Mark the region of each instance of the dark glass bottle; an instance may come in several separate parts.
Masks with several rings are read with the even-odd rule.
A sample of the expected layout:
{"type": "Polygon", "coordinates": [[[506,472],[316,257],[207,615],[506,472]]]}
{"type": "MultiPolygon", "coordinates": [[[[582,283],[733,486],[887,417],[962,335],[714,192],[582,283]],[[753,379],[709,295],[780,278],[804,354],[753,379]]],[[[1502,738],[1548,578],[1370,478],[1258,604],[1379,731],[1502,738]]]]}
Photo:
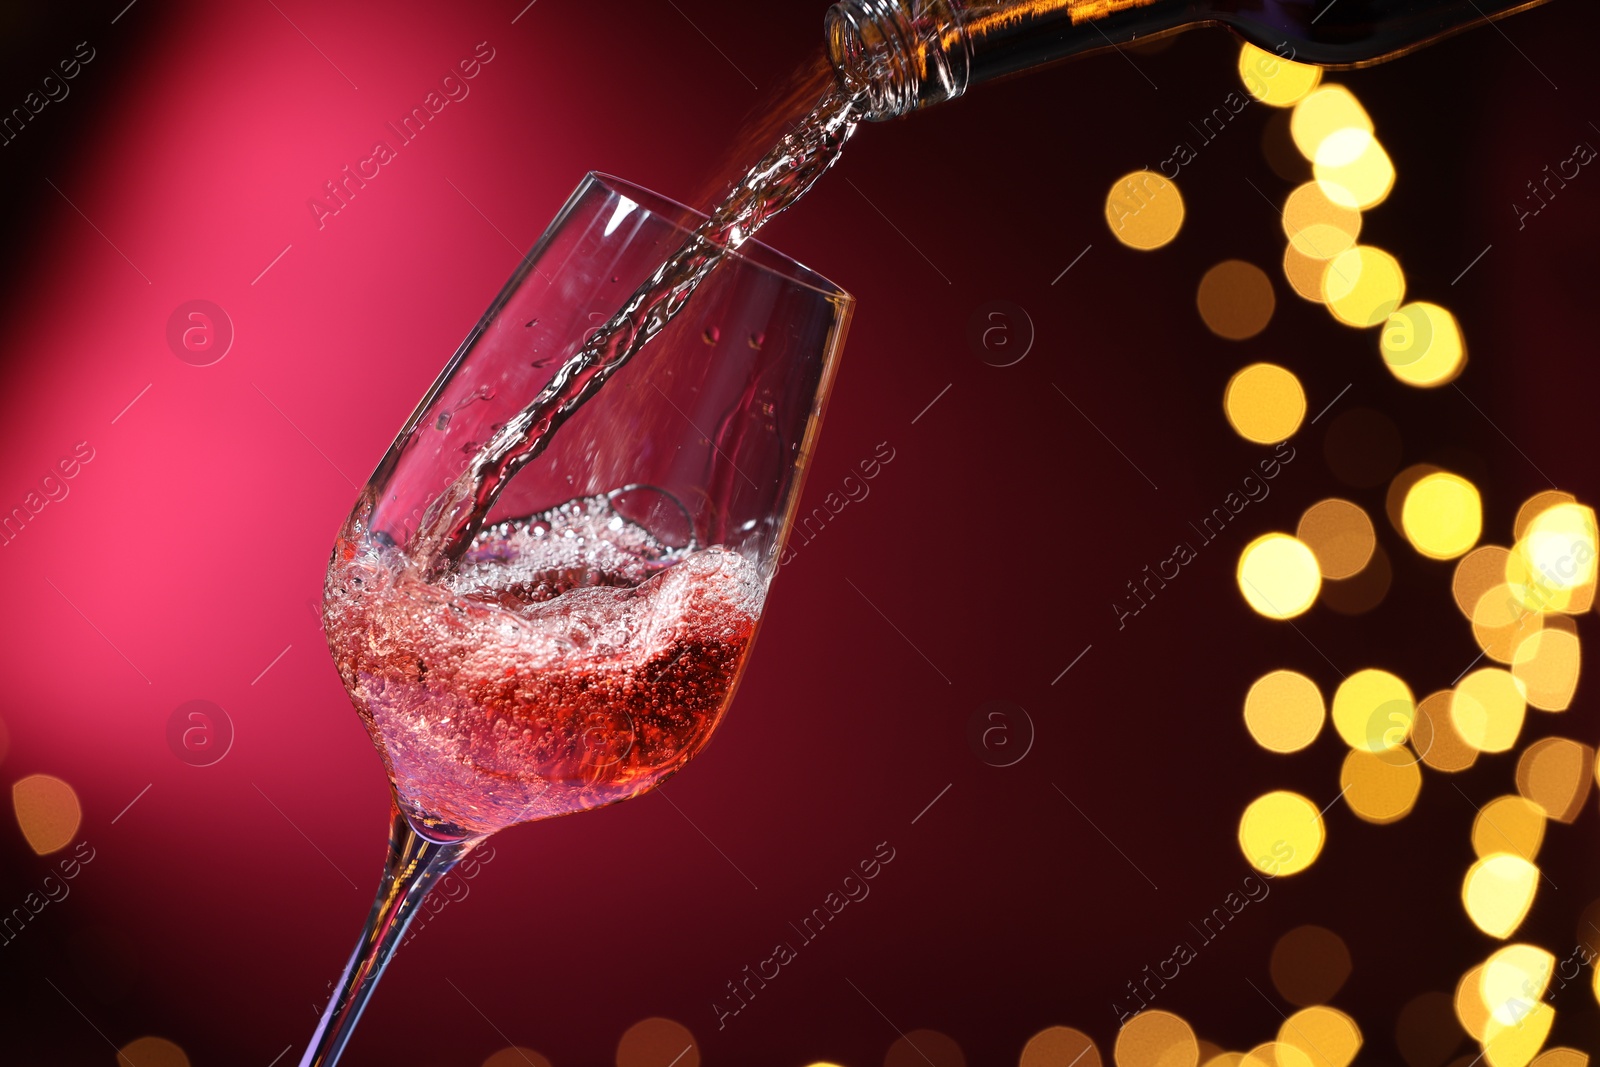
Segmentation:
{"type": "Polygon", "coordinates": [[[829,53],[837,69],[864,72],[870,83],[870,118],[884,119],[961,95],[970,85],[1091,52],[1205,25],[1224,25],[1240,37],[1285,59],[1333,67],[1358,67],[1394,57],[1443,36],[1531,7],[1544,0],[842,0],[828,11],[826,24],[829,53]]]}

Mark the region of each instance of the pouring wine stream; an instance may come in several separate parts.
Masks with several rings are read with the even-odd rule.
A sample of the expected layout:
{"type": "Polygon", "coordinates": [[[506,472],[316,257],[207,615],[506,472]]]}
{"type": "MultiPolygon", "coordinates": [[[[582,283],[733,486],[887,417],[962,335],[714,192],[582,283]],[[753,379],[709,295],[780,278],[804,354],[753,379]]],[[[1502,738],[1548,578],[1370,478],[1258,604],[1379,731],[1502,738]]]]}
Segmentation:
{"type": "Polygon", "coordinates": [[[728,252],[734,252],[768,222],[804,196],[837,159],[862,117],[857,112],[866,91],[853,81],[830,88],[805,117],[744,175],[729,195],[613,317],[556,372],[547,386],[475,454],[460,477],[426,512],[409,560],[425,580],[435,580],[453,565],[469,547],[501,491],[520,468],[539,455],[556,430],[619,369],[685,307],[694,291],[728,252]]]}

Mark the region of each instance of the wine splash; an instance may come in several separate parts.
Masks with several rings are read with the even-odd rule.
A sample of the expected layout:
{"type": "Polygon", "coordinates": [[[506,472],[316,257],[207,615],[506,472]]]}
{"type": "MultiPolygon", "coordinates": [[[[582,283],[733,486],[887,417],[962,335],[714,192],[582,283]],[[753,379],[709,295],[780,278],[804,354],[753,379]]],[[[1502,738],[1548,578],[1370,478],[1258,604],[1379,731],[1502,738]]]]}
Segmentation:
{"type": "Polygon", "coordinates": [[[732,694],[764,601],[766,584],[756,563],[722,547],[670,547],[619,512],[616,493],[578,499],[528,518],[493,524],[479,532],[448,576],[424,582],[396,549],[371,539],[340,543],[327,594],[328,633],[341,676],[370,732],[384,739],[382,749],[399,797],[412,816],[429,825],[441,819],[460,832],[489,833],[513,824],[610,804],[647,790],[692,757],[708,740],[732,694]]]}

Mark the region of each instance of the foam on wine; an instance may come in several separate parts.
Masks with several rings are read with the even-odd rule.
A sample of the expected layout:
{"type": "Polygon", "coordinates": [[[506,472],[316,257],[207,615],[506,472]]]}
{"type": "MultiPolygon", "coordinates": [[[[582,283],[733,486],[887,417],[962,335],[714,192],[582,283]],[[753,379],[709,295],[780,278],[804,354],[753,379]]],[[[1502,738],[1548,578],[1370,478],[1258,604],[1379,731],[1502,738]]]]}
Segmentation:
{"type": "Polygon", "coordinates": [[[673,549],[620,515],[603,494],[481,530],[449,575],[425,582],[397,551],[370,537],[341,538],[325,591],[328,632],[340,675],[384,757],[402,802],[419,822],[477,833],[612,803],[643,792],[676,770],[706,743],[730,699],[758,619],[767,586],[757,565],[739,554],[719,547],[673,549]]]}

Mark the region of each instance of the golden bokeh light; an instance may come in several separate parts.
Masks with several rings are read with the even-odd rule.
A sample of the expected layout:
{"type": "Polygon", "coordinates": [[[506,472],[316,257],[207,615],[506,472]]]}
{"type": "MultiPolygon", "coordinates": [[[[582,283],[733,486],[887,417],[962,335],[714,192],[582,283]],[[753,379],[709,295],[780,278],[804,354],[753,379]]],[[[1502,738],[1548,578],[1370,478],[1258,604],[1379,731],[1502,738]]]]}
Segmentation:
{"type": "Polygon", "coordinates": [[[1501,582],[1485,593],[1474,607],[1471,618],[1473,635],[1480,648],[1494,661],[1510,664],[1514,662],[1516,650],[1533,633],[1541,631],[1546,624],[1542,613],[1528,609],[1509,585],[1501,582]]]}
{"type": "Polygon", "coordinates": [[[1471,838],[1475,854],[1481,859],[1502,852],[1513,854],[1531,863],[1535,861],[1545,833],[1546,817],[1543,808],[1519,794],[1497,797],[1481,808],[1473,823],[1471,838]]]}
{"type": "Polygon", "coordinates": [[[1273,1041],[1256,1046],[1243,1056],[1240,1067],[1313,1067],[1313,1061],[1297,1047],[1273,1041]]]}
{"type": "Polygon", "coordinates": [[[1415,702],[1410,688],[1398,677],[1386,670],[1361,669],[1347,677],[1335,692],[1332,708],[1333,723],[1342,740],[1352,748],[1370,752],[1378,752],[1399,748],[1409,738],[1416,716],[1415,702]]]}
{"type": "Polygon", "coordinates": [[[181,1046],[160,1037],[146,1036],[130,1042],[118,1051],[117,1067],[190,1067],[190,1061],[181,1046]]]}
{"type": "Polygon", "coordinates": [[[1275,670],[1254,682],[1246,696],[1244,714],[1247,729],[1257,744],[1270,751],[1285,754],[1299,751],[1309,746],[1320,732],[1326,717],[1324,701],[1315,683],[1303,675],[1289,670],[1275,670]]]}
{"type": "Polygon", "coordinates": [[[1325,829],[1320,810],[1309,799],[1297,793],[1281,790],[1268,793],[1258,798],[1247,807],[1240,821],[1238,839],[1247,861],[1258,870],[1276,876],[1293,875],[1308,868],[1318,857],[1325,841],[1325,829]]]}
{"type": "Polygon", "coordinates": [[[1304,300],[1320,304],[1324,303],[1322,280],[1329,264],[1328,260],[1313,257],[1303,253],[1292,243],[1286,247],[1283,262],[1284,275],[1292,290],[1304,300]]]}
{"type": "Polygon", "coordinates": [[[615,1061],[616,1067],[654,1067],[678,1057],[676,1067],[700,1067],[701,1054],[694,1036],[683,1024],[671,1019],[651,1016],[636,1023],[624,1032],[618,1044],[615,1061]]]}
{"type": "Polygon", "coordinates": [[[1447,773],[1454,773],[1471,768],[1478,756],[1478,750],[1468,744],[1456,729],[1450,714],[1451,692],[1446,690],[1433,693],[1418,703],[1412,733],[1412,744],[1422,759],[1430,768],[1447,773]]]}
{"type": "Polygon", "coordinates": [[[1271,619],[1290,619],[1304,613],[1314,603],[1321,584],[1316,558],[1305,544],[1287,534],[1270,533],[1261,536],[1249,543],[1241,554],[1236,575],[1239,588],[1249,606],[1259,614],[1271,619]]]}
{"type": "Polygon", "coordinates": [[[34,774],[18,780],[12,787],[14,809],[19,826],[30,847],[38,854],[43,855],[58,851],[72,842],[82,821],[82,809],[75,792],[66,781],[44,774],[34,774]]]}
{"type": "Polygon", "coordinates": [[[1581,652],[1578,636],[1563,629],[1549,627],[1529,634],[1517,644],[1511,660],[1513,676],[1522,684],[1528,704],[1545,711],[1562,711],[1569,707],[1575,693],[1581,666],[1581,652]]]}
{"type": "Polygon", "coordinates": [[[1404,1005],[1396,1018],[1395,1039],[1403,1061],[1410,1067],[1439,1067],[1448,1061],[1451,1053],[1460,1046],[1462,1038],[1452,997],[1441,991],[1430,991],[1415,996],[1404,1005]]]}
{"type": "Polygon", "coordinates": [[[1353,327],[1363,328],[1383,324],[1403,302],[1406,289],[1405,277],[1398,260],[1383,250],[1368,245],[1357,245],[1342,252],[1329,261],[1321,280],[1323,301],[1337,320],[1353,327]]]}
{"type": "Polygon", "coordinates": [[[1531,944],[1512,944],[1500,948],[1486,960],[1480,969],[1479,994],[1488,1009],[1491,1023],[1513,1025],[1524,1015],[1531,1004],[1543,998],[1555,967],[1555,956],[1546,950],[1531,944]]]}
{"type": "Polygon", "coordinates": [[[1527,1007],[1526,1011],[1514,1022],[1506,1023],[1492,1017],[1488,1024],[1484,1043],[1483,1062],[1489,1067],[1528,1067],[1543,1046],[1553,1025],[1555,1012],[1549,1003],[1540,1002],[1527,1007]]]}
{"type": "Polygon", "coordinates": [[[1588,796],[1595,768],[1595,749],[1567,738],[1547,737],[1528,746],[1519,758],[1516,770],[1516,781],[1519,794],[1538,807],[1548,819],[1564,823],[1572,823],[1581,811],[1588,796]]]}
{"type": "Polygon", "coordinates": [[[1524,721],[1526,705],[1520,686],[1510,672],[1500,668],[1489,667],[1476,669],[1461,679],[1454,690],[1451,705],[1451,717],[1456,730],[1468,744],[1482,752],[1498,753],[1508,751],[1515,743],[1524,721]]]}
{"type": "Polygon", "coordinates": [[[1474,546],[1482,532],[1482,501],[1477,489],[1467,479],[1445,471],[1428,473],[1413,484],[1405,494],[1401,515],[1402,530],[1415,549],[1428,558],[1447,560],[1461,556],[1474,546]]]}
{"type": "Polygon", "coordinates": [[[1514,522],[1514,540],[1520,540],[1525,537],[1533,519],[1552,506],[1564,503],[1576,503],[1576,498],[1570,493],[1558,490],[1544,490],[1531,497],[1520,507],[1514,522]]]}
{"type": "Polygon", "coordinates": [[[1020,1067],[1102,1067],[1102,1059],[1094,1042],[1079,1030],[1062,1026],[1052,1026],[1033,1035],[1025,1045],[1019,1060],[1020,1067]]]}
{"type": "MultiPolygon", "coordinates": [[[[1297,187],[1285,201],[1283,212],[1283,228],[1292,248],[1303,256],[1319,262],[1329,260],[1352,247],[1361,232],[1362,216],[1358,210],[1333,201],[1318,182],[1307,182],[1297,187]]],[[[1315,281],[1316,299],[1320,298],[1320,269],[1315,281]]]]}
{"type": "Polygon", "coordinates": [[[1326,139],[1341,130],[1356,129],[1370,133],[1374,132],[1373,123],[1364,108],[1349,90],[1339,85],[1324,85],[1310,92],[1296,104],[1291,119],[1290,132],[1296,146],[1307,161],[1315,163],[1319,150],[1326,139]]]}
{"type": "Polygon", "coordinates": [[[1278,939],[1271,954],[1269,968],[1273,984],[1284,999],[1300,1008],[1327,1003],[1337,994],[1352,972],[1352,960],[1347,946],[1339,935],[1324,927],[1308,924],[1293,928],[1278,939]]]}
{"type": "Polygon", "coordinates": [[[1128,247],[1140,250],[1152,250],[1170,243],[1178,234],[1185,216],[1184,202],[1175,184],[1153,171],[1141,169],[1122,176],[1110,187],[1105,202],[1105,215],[1109,228],[1118,241],[1128,247]]]}
{"type": "Polygon", "coordinates": [[[1295,536],[1310,548],[1315,556],[1322,576],[1328,579],[1345,579],[1354,576],[1366,566],[1376,546],[1374,525],[1364,510],[1352,502],[1338,498],[1329,498],[1314,505],[1301,516],[1295,536]]]}
{"type": "Polygon", "coordinates": [[[1225,1051],[1221,1051],[1207,1058],[1203,1057],[1201,1063],[1201,1067],[1243,1067],[1246,1057],[1244,1053],[1225,1051]]]}
{"type": "Polygon", "coordinates": [[[1469,918],[1483,933],[1502,940],[1511,935],[1523,921],[1532,905],[1538,885],[1539,871],[1534,864],[1511,853],[1495,853],[1478,860],[1470,867],[1463,883],[1462,899],[1469,918]]]}
{"type": "Polygon", "coordinates": [[[1380,351],[1387,367],[1395,377],[1406,384],[1426,388],[1447,384],[1459,376],[1466,363],[1466,348],[1456,319],[1449,311],[1434,304],[1418,301],[1401,306],[1390,315],[1380,334],[1380,351]]]}
{"type": "Polygon", "coordinates": [[[1299,427],[1306,413],[1307,403],[1304,391],[1297,377],[1285,368],[1270,363],[1255,363],[1242,369],[1232,376],[1225,389],[1224,406],[1229,423],[1243,437],[1258,444],[1276,444],[1290,438],[1299,427]]]}
{"type": "Polygon", "coordinates": [[[966,1059],[958,1043],[952,1038],[941,1032],[929,1029],[917,1029],[904,1034],[891,1045],[883,1062],[886,1067],[966,1067],[966,1059]]]}
{"type": "Polygon", "coordinates": [[[1467,619],[1471,620],[1482,597],[1497,586],[1504,585],[1506,564],[1511,552],[1501,545],[1479,545],[1458,560],[1452,578],[1452,595],[1458,608],[1467,619]]]}
{"type": "Polygon", "coordinates": [[[1337,613],[1354,616],[1363,614],[1378,606],[1384,599],[1392,583],[1393,571],[1387,554],[1380,545],[1375,545],[1370,559],[1365,567],[1350,578],[1325,580],[1318,601],[1337,613]]]}
{"type": "Polygon", "coordinates": [[[1348,127],[1332,132],[1319,144],[1313,166],[1314,179],[1331,201],[1351,209],[1367,210],[1380,204],[1392,190],[1396,176],[1394,165],[1388,154],[1371,131],[1348,127]]]}
{"type": "Polygon", "coordinates": [[[1481,1042],[1484,1038],[1490,1021],[1490,1011],[1483,999],[1481,991],[1482,965],[1478,965],[1466,972],[1456,987],[1454,998],[1454,1007],[1457,1019],[1469,1036],[1481,1042]]]}
{"type": "Polygon", "coordinates": [[[1586,610],[1589,604],[1572,605],[1552,597],[1551,593],[1577,590],[1594,584],[1596,577],[1596,558],[1600,540],[1594,511],[1590,507],[1574,503],[1558,503],[1539,512],[1529,523],[1525,533],[1517,542],[1507,563],[1507,580],[1514,588],[1531,587],[1533,591],[1522,599],[1536,610],[1586,610]]]}
{"type": "Polygon", "coordinates": [[[1549,1049],[1538,1055],[1529,1067],[1588,1067],[1589,1061],[1588,1055],[1571,1048],[1561,1047],[1549,1049]]]}
{"type": "Polygon", "coordinates": [[[1196,302],[1201,318],[1212,333],[1229,340],[1244,340],[1259,334],[1270,320],[1277,304],[1272,284],[1266,273],[1251,263],[1231,258],[1216,264],[1203,275],[1197,291],[1196,302]]]}
{"type": "Polygon", "coordinates": [[[1238,72],[1248,92],[1258,101],[1274,107],[1288,107],[1294,105],[1319,85],[1321,77],[1321,68],[1284,59],[1252,44],[1246,43],[1242,47],[1238,61],[1238,72]]]}
{"type": "Polygon", "coordinates": [[[1305,1056],[1314,1067],[1347,1067],[1353,1061],[1363,1042],[1361,1031],[1353,1018],[1341,1011],[1324,1005],[1306,1007],[1287,1017],[1277,1035],[1278,1046],[1296,1049],[1305,1056]]]}
{"type": "Polygon", "coordinates": [[[1397,821],[1413,811],[1419,795],[1423,779],[1415,757],[1405,746],[1378,752],[1357,748],[1347,754],[1341,769],[1340,779],[1344,800],[1358,817],[1370,823],[1385,824],[1397,821]]]}
{"type": "Polygon", "coordinates": [[[552,1067],[548,1058],[533,1050],[518,1046],[503,1049],[493,1054],[484,1061],[481,1067],[552,1067]]]}
{"type": "Polygon", "coordinates": [[[1132,1017],[1118,1032],[1114,1049],[1114,1060],[1117,1067],[1198,1067],[1199,1058],[1198,1042],[1190,1025],[1177,1015],[1157,1009],[1147,1009],[1132,1017]]]}

